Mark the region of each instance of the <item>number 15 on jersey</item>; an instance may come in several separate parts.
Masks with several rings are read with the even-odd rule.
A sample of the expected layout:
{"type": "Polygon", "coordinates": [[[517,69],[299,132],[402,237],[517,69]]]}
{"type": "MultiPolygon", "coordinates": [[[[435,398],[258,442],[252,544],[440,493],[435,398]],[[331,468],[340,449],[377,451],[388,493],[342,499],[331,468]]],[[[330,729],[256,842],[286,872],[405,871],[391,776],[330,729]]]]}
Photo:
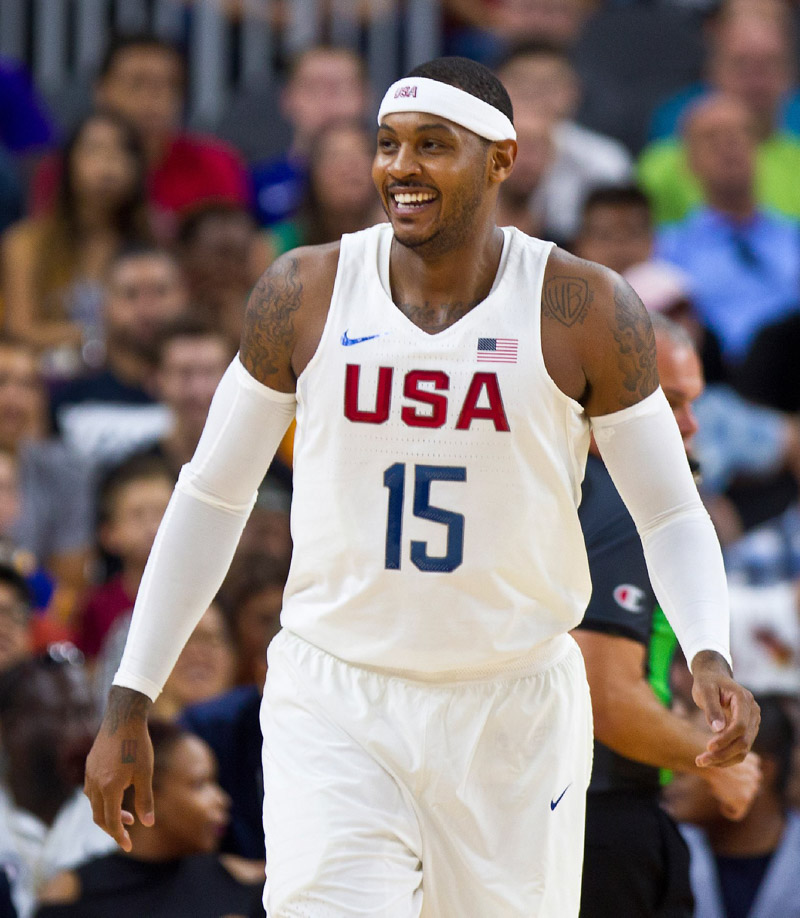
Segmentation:
{"type": "MultiPolygon", "coordinates": [[[[430,500],[431,483],[435,481],[466,481],[466,468],[450,466],[414,465],[413,470],[414,480],[413,515],[447,527],[446,553],[442,556],[433,556],[428,553],[427,542],[412,540],[410,544],[410,560],[420,571],[444,573],[454,571],[463,562],[463,551],[465,518],[462,514],[431,505],[430,500]]],[[[397,570],[401,568],[403,509],[405,496],[406,468],[405,463],[396,463],[385,470],[383,478],[384,486],[389,490],[385,552],[385,568],[397,570]]]]}

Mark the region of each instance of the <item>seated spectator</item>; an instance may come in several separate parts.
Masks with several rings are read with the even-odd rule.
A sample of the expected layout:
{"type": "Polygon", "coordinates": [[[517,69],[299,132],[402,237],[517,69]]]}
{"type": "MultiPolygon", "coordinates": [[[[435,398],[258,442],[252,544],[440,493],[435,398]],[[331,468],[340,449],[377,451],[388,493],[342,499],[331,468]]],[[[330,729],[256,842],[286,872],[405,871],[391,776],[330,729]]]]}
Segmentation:
{"type": "Polygon", "coordinates": [[[648,197],[636,185],[604,185],[593,189],[584,200],[578,230],[574,240],[573,251],[578,256],[601,264],[621,274],[635,266],[652,260],[655,238],[651,207],[648,197]]]}
{"type": "Polygon", "coordinates": [[[263,555],[282,560],[287,566],[291,558],[292,544],[290,525],[291,489],[291,455],[280,456],[286,445],[285,440],[258,491],[254,508],[246,524],[239,543],[237,554],[243,557],[256,557],[263,555]]]}
{"type": "MultiPolygon", "coordinates": [[[[217,697],[228,691],[233,685],[236,662],[233,644],[227,621],[216,601],[206,611],[185,645],[152,710],[154,716],[164,720],[176,720],[186,708],[217,697]]],[[[95,691],[99,699],[105,699],[120,663],[131,619],[129,614],[118,619],[108,634],[95,673],[95,691]]]]}
{"type": "Polygon", "coordinates": [[[547,237],[563,243],[570,242],[577,233],[581,209],[586,196],[595,186],[629,181],[632,171],[632,158],[619,142],[584,127],[574,121],[580,99],[580,82],[566,52],[553,45],[530,45],[514,52],[497,68],[498,75],[508,90],[516,117],[526,108],[541,116],[548,115],[554,120],[555,157],[537,192],[535,206],[543,212],[547,237]]]}
{"type": "Polygon", "coordinates": [[[284,155],[255,165],[252,173],[255,190],[256,211],[260,224],[267,226],[293,217],[300,207],[305,190],[307,174],[307,158],[312,138],[325,126],[336,121],[364,118],[367,114],[370,100],[367,76],[361,57],[351,50],[327,45],[318,45],[300,52],[290,63],[286,83],[280,98],[281,112],[291,128],[292,138],[288,149],[284,155]]]}
{"type": "Polygon", "coordinates": [[[275,225],[269,234],[273,258],[297,246],[337,242],[343,234],[355,232],[381,221],[385,218],[371,177],[372,161],[375,147],[374,132],[363,127],[360,123],[340,121],[328,124],[313,138],[308,151],[308,173],[306,190],[297,215],[293,220],[275,225]]]}
{"type": "MultiPolygon", "coordinates": [[[[203,741],[175,725],[154,720],[148,725],[154,753],[153,789],[156,817],[154,826],[148,829],[135,820],[128,829],[132,844],[130,855],[119,851],[89,861],[52,879],[43,893],[36,918],[186,918],[247,918],[263,886],[263,864],[249,863],[234,857],[217,855],[217,849],[228,822],[229,799],[217,783],[214,755],[203,741]]],[[[133,813],[133,796],[129,788],[123,803],[133,813]]]]}
{"type": "MultiPolygon", "coordinates": [[[[234,150],[216,139],[185,132],[181,126],[186,100],[186,62],[177,47],[152,34],[118,36],[110,42],[95,82],[94,98],[97,105],[119,112],[135,127],[144,149],[147,171],[147,199],[155,216],[155,230],[160,241],[172,241],[179,216],[189,208],[203,201],[219,198],[248,206],[251,197],[249,181],[242,161],[234,150]]],[[[54,203],[54,190],[62,167],[59,158],[51,158],[40,168],[35,184],[34,212],[38,214],[50,212],[54,203]]]]}
{"type": "Polygon", "coordinates": [[[116,621],[131,612],[157,530],[170,499],[175,480],[171,472],[162,461],[154,457],[134,457],[119,466],[105,478],[100,490],[98,539],[103,550],[114,558],[120,569],[105,583],[92,589],[85,599],[76,621],[76,644],[90,661],[99,654],[108,633],[116,621]]]}
{"type": "Polygon", "coordinates": [[[188,306],[187,290],[177,261],[166,250],[148,246],[124,249],[112,260],[105,278],[106,291],[102,307],[102,315],[105,332],[105,359],[95,372],[52,386],[51,409],[55,427],[71,447],[94,462],[104,466],[117,462],[132,451],[152,442],[167,429],[169,411],[158,402],[154,379],[160,338],[166,325],[186,313],[188,306]]]}
{"type": "Polygon", "coordinates": [[[182,466],[190,460],[200,438],[214,393],[234,354],[234,346],[222,332],[190,317],[177,320],[165,328],[161,337],[154,380],[159,400],[169,409],[170,421],[162,437],[136,455],[157,456],[177,478],[182,466]]]}
{"type": "Polygon", "coordinates": [[[31,591],[22,575],[13,566],[0,561],[0,673],[20,662],[30,658],[33,640],[31,625],[33,598],[31,591]]]}
{"type": "Polygon", "coordinates": [[[0,337],[0,449],[6,450],[16,459],[19,482],[20,510],[16,521],[4,535],[10,538],[15,547],[26,551],[51,574],[59,588],[55,596],[56,613],[66,619],[72,612],[75,599],[85,588],[92,543],[91,478],[89,465],[57,439],[45,437],[47,411],[44,385],[37,367],[36,356],[29,345],[0,337]]]}
{"type": "Polygon", "coordinates": [[[102,360],[102,327],[100,311],[104,295],[103,284],[109,264],[115,253],[132,243],[148,239],[149,229],[144,198],[144,159],[135,133],[119,116],[109,113],[94,113],[80,123],[67,143],[64,154],[65,167],[60,186],[57,207],[52,215],[26,220],[9,229],[2,240],[2,271],[6,329],[39,350],[51,353],[51,372],[63,375],[76,372],[83,364],[91,366],[102,360]]]}
{"type": "Polygon", "coordinates": [[[286,558],[269,556],[264,548],[260,553],[237,553],[221,591],[221,601],[234,642],[238,666],[236,681],[238,685],[256,685],[260,690],[263,686],[266,672],[266,658],[268,645],[280,629],[280,617],[284,589],[288,573],[286,558]]]}
{"type": "MultiPolygon", "coordinates": [[[[726,16],[714,32],[709,63],[709,92],[700,97],[721,93],[736,98],[750,113],[757,143],[757,171],[755,193],[758,204],[800,218],[800,189],[796,180],[800,164],[800,138],[780,131],[780,112],[794,78],[794,43],[791,30],[780,20],[757,11],[739,8],[726,16]]],[[[705,199],[705,189],[689,163],[686,146],[680,138],[658,141],[645,149],[639,163],[640,181],[653,202],[657,222],[670,222],[682,219],[705,199]]],[[[684,111],[682,119],[688,118],[697,103],[695,98],[684,111]]]]}
{"type": "Polygon", "coordinates": [[[726,818],[700,778],[692,774],[677,775],[665,791],[668,809],[674,818],[686,824],[683,830],[691,855],[691,881],[696,903],[695,918],[794,918],[800,914],[800,814],[788,808],[786,798],[793,743],[793,728],[782,701],[776,697],[762,696],[757,698],[761,708],[761,725],[752,749],[761,757],[763,777],[762,787],[748,815],[737,823],[726,818]]]}
{"type": "Polygon", "coordinates": [[[250,858],[263,858],[265,854],[261,812],[263,792],[259,714],[267,666],[267,647],[281,626],[279,619],[288,567],[284,560],[265,555],[238,553],[220,596],[233,635],[238,663],[237,687],[215,699],[187,708],[180,717],[180,722],[211,745],[219,764],[219,781],[232,800],[231,821],[221,849],[250,858]]]}
{"type": "Polygon", "coordinates": [[[517,134],[518,152],[512,172],[500,186],[498,193],[497,222],[499,226],[513,226],[532,236],[543,237],[549,233],[545,223],[545,216],[537,194],[551,167],[555,156],[555,146],[552,121],[546,116],[536,114],[532,111],[524,109],[515,113],[515,127],[517,134]]]}
{"type": "Polygon", "coordinates": [[[61,871],[79,863],[87,857],[114,849],[115,843],[93,823],[91,808],[82,792],[84,765],[97,725],[97,717],[83,669],[68,662],[73,654],[54,651],[54,655],[21,662],[0,674],[0,730],[5,766],[0,784],[0,861],[6,868],[11,879],[13,899],[20,918],[29,918],[44,884],[61,871]]]}
{"type": "Polygon", "coordinates": [[[192,305],[192,313],[211,327],[225,334],[233,346],[239,346],[245,307],[250,291],[273,258],[249,211],[239,205],[223,203],[204,204],[189,212],[180,225],[177,236],[177,249],[192,305]]]}
{"type": "Polygon", "coordinates": [[[691,278],[696,310],[701,321],[718,336],[724,360],[732,377],[761,328],[797,311],[800,286],[800,223],[768,212],[757,204],[754,187],[756,142],[753,122],[743,104],[730,97],[718,95],[698,102],[687,121],[685,132],[688,161],[705,193],[707,203],[679,223],[661,230],[657,244],[657,254],[684,270],[691,278]]]}

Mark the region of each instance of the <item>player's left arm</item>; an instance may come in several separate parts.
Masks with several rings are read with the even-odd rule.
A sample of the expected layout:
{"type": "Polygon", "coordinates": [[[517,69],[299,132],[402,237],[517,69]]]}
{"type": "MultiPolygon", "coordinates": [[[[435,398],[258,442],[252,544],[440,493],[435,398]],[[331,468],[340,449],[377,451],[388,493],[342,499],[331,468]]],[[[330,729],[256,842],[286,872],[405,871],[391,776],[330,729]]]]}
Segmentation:
{"type": "Polygon", "coordinates": [[[699,765],[725,765],[743,761],[757,733],[760,713],[751,693],[733,679],[730,665],[727,587],[719,542],[692,478],[675,419],[659,386],[653,330],[647,312],[632,288],[615,273],[577,258],[548,265],[544,303],[547,310],[547,286],[557,282],[562,265],[585,283],[587,301],[582,322],[575,324],[569,348],[578,358],[584,383],[580,399],[589,417],[601,456],[640,533],[653,588],[681,644],[694,677],[693,699],[703,709],[714,735],[697,761],[699,765]]]}

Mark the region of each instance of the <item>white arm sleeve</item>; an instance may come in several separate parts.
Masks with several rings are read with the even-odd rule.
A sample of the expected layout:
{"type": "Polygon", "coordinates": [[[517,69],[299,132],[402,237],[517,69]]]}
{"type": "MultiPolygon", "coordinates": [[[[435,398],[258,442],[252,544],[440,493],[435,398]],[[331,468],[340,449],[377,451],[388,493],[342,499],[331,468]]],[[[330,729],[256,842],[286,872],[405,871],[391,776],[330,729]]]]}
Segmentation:
{"type": "Polygon", "coordinates": [[[635,405],[611,414],[592,418],[591,423],[598,448],[615,485],[634,521],[642,541],[649,574],[656,596],[677,636],[688,664],[700,650],[716,650],[730,663],[727,585],[720,546],[712,523],[702,503],[691,475],[683,443],[672,412],[661,388],[635,405]]]}
{"type": "Polygon", "coordinates": [[[183,467],[149,557],[138,593],[125,651],[113,684],[134,689],[156,700],[183,647],[221,585],[267,469],[295,413],[295,394],[274,391],[255,380],[236,357],[226,371],[212,401],[206,424],[192,460],[183,467]]]}

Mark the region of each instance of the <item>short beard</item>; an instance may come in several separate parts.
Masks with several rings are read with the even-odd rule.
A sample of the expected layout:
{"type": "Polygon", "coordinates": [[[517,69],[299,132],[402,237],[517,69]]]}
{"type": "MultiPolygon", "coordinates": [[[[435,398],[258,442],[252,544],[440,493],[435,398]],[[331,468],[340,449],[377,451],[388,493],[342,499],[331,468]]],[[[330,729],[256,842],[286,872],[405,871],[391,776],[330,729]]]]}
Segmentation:
{"type": "Polygon", "coordinates": [[[462,247],[469,238],[476,224],[475,217],[481,206],[485,192],[483,180],[483,170],[476,174],[472,184],[456,202],[456,209],[447,224],[433,230],[427,238],[404,240],[394,231],[396,241],[404,247],[414,251],[423,257],[439,257],[462,247]]]}

